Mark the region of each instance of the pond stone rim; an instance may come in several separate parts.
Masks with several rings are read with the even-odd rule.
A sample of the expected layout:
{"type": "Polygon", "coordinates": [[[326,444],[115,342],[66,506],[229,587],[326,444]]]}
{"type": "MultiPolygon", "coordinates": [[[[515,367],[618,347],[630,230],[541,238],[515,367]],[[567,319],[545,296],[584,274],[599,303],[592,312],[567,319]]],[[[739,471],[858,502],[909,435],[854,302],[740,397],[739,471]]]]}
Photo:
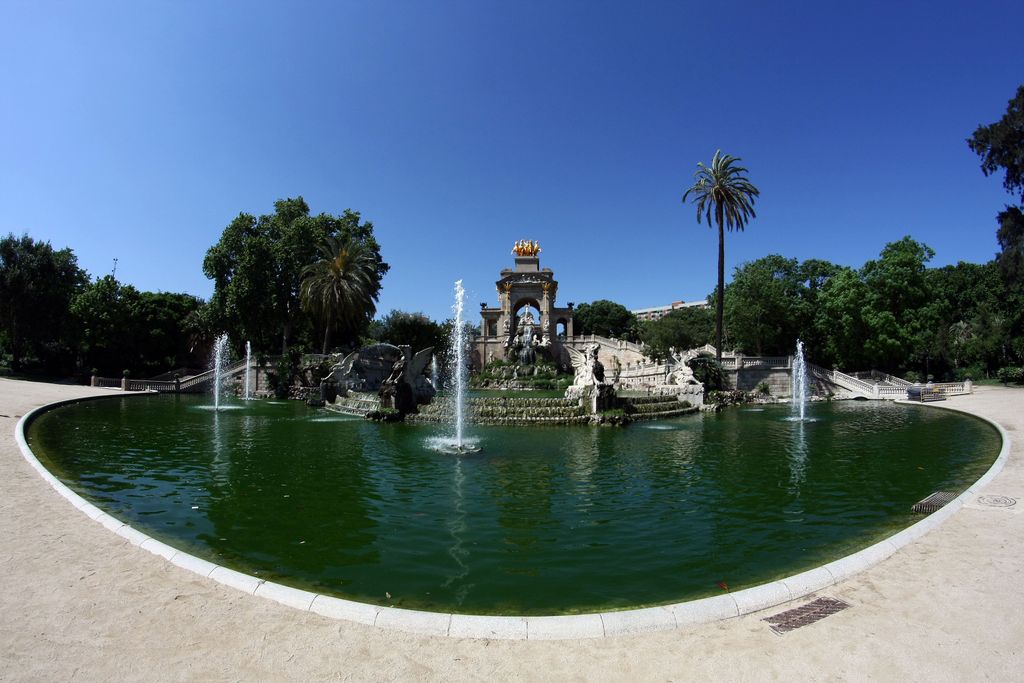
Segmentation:
{"type": "Polygon", "coordinates": [[[289,587],[217,565],[163,543],[104,512],[62,483],[40,463],[28,444],[24,432],[33,419],[55,408],[84,401],[151,395],[156,392],[120,392],[67,399],[42,405],[24,414],[15,427],[15,437],[23,457],[52,488],[85,515],[136,546],[168,560],[172,564],[219,583],[303,611],[312,612],[325,617],[409,633],[457,638],[517,640],[547,640],[597,638],[669,630],[717,621],[775,607],[816,592],[859,574],[940,525],[968,502],[1003,469],[1011,448],[1010,436],[1000,423],[958,407],[905,401],[894,402],[968,414],[995,427],[1003,442],[999,454],[989,469],[957,498],[922,520],[869,547],[810,570],[750,588],[706,598],[660,606],[573,615],[533,616],[500,616],[441,613],[373,605],[289,587]]]}

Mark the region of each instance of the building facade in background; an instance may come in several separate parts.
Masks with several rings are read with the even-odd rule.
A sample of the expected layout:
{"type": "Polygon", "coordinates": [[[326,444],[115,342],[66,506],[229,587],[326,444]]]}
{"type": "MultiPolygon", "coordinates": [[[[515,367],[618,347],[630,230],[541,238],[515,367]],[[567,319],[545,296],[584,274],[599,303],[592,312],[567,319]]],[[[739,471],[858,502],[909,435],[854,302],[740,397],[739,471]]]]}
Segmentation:
{"type": "Polygon", "coordinates": [[[707,308],[710,302],[706,299],[692,302],[676,301],[666,306],[637,309],[630,311],[641,321],[647,321],[658,320],[672,311],[687,308],[707,308]]]}

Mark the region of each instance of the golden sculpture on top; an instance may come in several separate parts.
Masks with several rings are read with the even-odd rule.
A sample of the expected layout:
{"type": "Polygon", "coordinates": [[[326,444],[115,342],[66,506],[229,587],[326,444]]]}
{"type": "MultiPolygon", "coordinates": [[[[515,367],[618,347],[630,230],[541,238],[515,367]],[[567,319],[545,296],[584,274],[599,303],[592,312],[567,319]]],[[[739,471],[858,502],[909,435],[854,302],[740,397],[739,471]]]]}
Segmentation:
{"type": "Polygon", "coordinates": [[[514,243],[512,253],[517,256],[521,256],[536,257],[541,251],[540,245],[537,241],[523,240],[519,240],[514,243]]]}

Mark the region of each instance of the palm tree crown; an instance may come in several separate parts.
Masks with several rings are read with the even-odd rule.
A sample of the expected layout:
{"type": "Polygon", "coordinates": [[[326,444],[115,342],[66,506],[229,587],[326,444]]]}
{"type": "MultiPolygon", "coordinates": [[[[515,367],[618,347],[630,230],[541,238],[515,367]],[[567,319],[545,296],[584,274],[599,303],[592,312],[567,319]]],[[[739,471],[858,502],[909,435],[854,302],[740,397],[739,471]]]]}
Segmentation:
{"type": "Polygon", "coordinates": [[[748,219],[756,216],[753,207],[753,198],[759,196],[759,190],[743,175],[749,171],[745,168],[734,164],[742,159],[725,154],[717,150],[709,167],[698,161],[698,170],[694,173],[695,183],[685,191],[682,200],[685,204],[690,193],[694,195],[693,201],[696,205],[698,224],[705,217],[710,227],[713,214],[716,221],[731,230],[743,230],[748,219]]]}
{"type": "Polygon", "coordinates": [[[716,324],[716,359],[721,362],[724,303],[724,229],[742,231],[750,218],[756,217],[753,207],[754,198],[760,195],[759,190],[746,178],[747,169],[736,164],[740,159],[717,150],[709,167],[699,162],[694,184],[683,193],[682,200],[684,204],[692,193],[697,212],[697,221],[701,224],[703,216],[711,227],[713,217],[718,228],[719,238],[719,251],[716,324]]]}
{"type": "Polygon", "coordinates": [[[336,323],[349,330],[354,330],[361,322],[371,319],[376,310],[375,264],[371,250],[360,240],[349,237],[329,237],[318,248],[322,258],[302,269],[301,306],[318,318],[325,328],[323,353],[326,353],[331,329],[336,323]]]}

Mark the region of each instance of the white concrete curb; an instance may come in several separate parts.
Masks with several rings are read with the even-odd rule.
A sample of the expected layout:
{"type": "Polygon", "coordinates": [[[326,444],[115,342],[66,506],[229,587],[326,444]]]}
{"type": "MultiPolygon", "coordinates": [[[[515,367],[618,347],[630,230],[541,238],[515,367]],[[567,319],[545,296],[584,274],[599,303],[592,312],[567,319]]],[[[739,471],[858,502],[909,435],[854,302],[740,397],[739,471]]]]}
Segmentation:
{"type": "MultiPolygon", "coordinates": [[[[528,640],[595,638],[673,629],[730,618],[774,607],[826,588],[867,569],[939,525],[969,501],[1004,467],[1012,443],[1006,430],[996,422],[958,408],[902,401],[896,402],[963,412],[994,425],[1002,438],[1002,449],[988,471],[955,500],[921,521],[872,546],[822,566],[780,580],[723,595],[657,607],[567,616],[494,616],[437,613],[377,606],[310,592],[267,581],[214,564],[164,544],[108,515],[63,484],[41,464],[27,444],[24,431],[33,418],[55,407],[108,396],[95,396],[58,401],[32,410],[18,421],[14,435],[25,460],[62,496],[90,518],[139,547],[164,558],[182,568],[226,585],[300,610],[313,612],[323,616],[412,633],[460,638],[528,640]]],[[[144,394],[121,393],[119,397],[144,394]]]]}

